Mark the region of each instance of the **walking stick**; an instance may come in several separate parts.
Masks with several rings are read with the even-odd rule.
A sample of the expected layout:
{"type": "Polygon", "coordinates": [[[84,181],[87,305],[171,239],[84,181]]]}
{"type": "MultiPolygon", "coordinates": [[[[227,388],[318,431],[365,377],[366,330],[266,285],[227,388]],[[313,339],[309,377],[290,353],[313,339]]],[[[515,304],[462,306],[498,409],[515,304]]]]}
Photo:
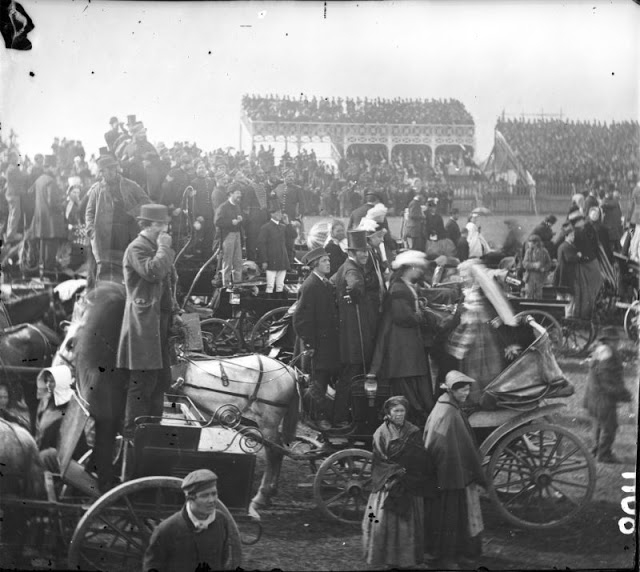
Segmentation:
{"type": "Polygon", "coordinates": [[[359,304],[356,304],[356,313],[358,326],[359,338],[361,353],[363,371],[363,375],[367,376],[366,375],[366,369],[364,349],[362,332],[361,321],[360,311],[359,304]]]}

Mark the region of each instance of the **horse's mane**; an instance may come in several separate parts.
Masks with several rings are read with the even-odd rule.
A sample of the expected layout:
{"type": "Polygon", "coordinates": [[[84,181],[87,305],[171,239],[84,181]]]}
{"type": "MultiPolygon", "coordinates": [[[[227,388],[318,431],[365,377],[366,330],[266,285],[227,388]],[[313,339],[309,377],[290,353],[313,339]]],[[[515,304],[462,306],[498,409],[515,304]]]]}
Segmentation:
{"type": "Polygon", "coordinates": [[[126,295],[124,285],[107,282],[100,284],[86,295],[84,312],[83,312],[74,350],[79,376],[83,378],[83,372],[100,367],[109,370],[115,367],[115,363],[126,295]]]}

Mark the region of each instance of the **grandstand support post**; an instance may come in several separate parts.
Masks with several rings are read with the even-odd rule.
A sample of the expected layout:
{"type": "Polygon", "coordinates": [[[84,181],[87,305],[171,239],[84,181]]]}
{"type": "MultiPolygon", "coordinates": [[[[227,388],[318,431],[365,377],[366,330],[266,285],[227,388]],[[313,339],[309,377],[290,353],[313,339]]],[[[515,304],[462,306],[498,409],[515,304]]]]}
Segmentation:
{"type": "Polygon", "coordinates": [[[431,155],[431,166],[434,170],[435,169],[435,165],[436,145],[436,140],[435,136],[430,137],[431,155]]]}

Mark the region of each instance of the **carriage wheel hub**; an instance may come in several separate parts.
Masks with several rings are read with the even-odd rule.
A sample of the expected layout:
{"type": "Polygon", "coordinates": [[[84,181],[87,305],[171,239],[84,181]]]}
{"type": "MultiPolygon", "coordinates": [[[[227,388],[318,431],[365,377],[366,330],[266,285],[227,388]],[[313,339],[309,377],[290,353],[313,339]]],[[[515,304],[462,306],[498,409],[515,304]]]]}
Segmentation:
{"type": "Polygon", "coordinates": [[[549,486],[552,482],[552,477],[549,472],[545,470],[546,471],[540,471],[536,472],[534,482],[538,485],[536,486],[545,487],[549,486]]]}
{"type": "Polygon", "coordinates": [[[347,484],[346,489],[348,492],[349,496],[360,496],[362,492],[362,487],[360,483],[356,480],[350,480],[347,484]]]}

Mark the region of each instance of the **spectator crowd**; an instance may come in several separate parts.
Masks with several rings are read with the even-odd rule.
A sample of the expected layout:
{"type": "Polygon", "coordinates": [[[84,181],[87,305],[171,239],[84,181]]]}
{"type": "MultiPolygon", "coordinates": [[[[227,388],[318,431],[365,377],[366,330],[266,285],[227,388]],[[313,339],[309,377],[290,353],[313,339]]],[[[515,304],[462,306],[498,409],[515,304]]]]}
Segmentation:
{"type": "Polygon", "coordinates": [[[409,124],[427,124],[446,125],[453,124],[474,125],[473,118],[460,101],[455,99],[374,98],[348,98],[308,97],[302,94],[297,99],[289,96],[269,95],[265,97],[247,94],[243,96],[242,103],[243,110],[252,121],[280,121],[358,123],[409,124]]]}

